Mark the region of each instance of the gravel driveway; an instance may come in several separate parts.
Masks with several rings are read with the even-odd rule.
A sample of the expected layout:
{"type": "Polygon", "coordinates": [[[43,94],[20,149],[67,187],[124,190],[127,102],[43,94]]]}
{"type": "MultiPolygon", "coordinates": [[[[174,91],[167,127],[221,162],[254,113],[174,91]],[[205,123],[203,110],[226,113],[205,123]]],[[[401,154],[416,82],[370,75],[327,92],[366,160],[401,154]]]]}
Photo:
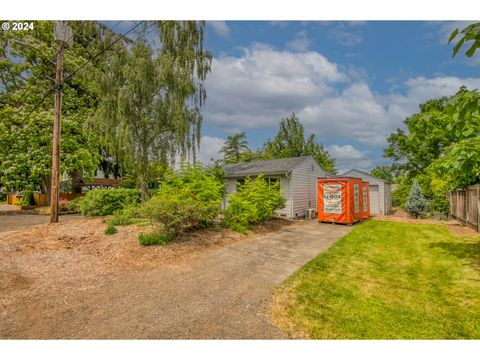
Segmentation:
{"type": "Polygon", "coordinates": [[[205,253],[189,260],[185,266],[167,265],[153,269],[132,272],[120,277],[112,274],[100,277],[90,286],[85,287],[73,284],[69,287],[52,287],[48,294],[48,302],[27,301],[13,318],[4,312],[4,320],[15,319],[4,324],[0,332],[4,338],[121,338],[190,339],[194,338],[245,339],[280,338],[285,337],[270,321],[265,311],[272,294],[272,287],[280,283],[296,270],[341,237],[349,232],[352,227],[327,224],[319,224],[315,221],[305,221],[247,241],[234,243],[205,253]]]}

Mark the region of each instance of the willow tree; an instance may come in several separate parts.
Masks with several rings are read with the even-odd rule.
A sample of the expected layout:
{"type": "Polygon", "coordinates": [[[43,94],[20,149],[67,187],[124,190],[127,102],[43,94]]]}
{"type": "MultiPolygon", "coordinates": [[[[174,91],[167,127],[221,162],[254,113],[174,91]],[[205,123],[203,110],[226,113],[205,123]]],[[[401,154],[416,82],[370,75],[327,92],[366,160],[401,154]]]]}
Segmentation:
{"type": "Polygon", "coordinates": [[[193,162],[200,143],[202,117],[201,112],[206,96],[204,81],[211,66],[211,54],[203,49],[204,22],[190,21],[162,21],[146,23],[144,34],[129,49],[119,49],[110,57],[110,69],[101,80],[102,99],[95,118],[95,125],[100,131],[104,145],[114,156],[125,170],[137,178],[143,199],[148,198],[148,183],[153,179],[155,170],[159,164],[164,165],[176,158],[193,157],[193,162]],[[148,40],[152,30],[160,43],[157,50],[153,49],[148,40]]]}

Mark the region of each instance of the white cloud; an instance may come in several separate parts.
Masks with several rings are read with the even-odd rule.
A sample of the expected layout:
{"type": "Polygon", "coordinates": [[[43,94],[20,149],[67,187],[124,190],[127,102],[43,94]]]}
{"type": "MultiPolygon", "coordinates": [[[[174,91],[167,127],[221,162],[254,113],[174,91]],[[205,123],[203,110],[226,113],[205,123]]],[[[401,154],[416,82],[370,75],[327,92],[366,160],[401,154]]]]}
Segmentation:
{"type": "Polygon", "coordinates": [[[295,53],[287,51],[278,51],[268,46],[261,44],[254,44],[251,48],[245,49],[242,57],[238,58],[226,56],[222,56],[213,60],[211,75],[207,79],[206,85],[208,96],[205,114],[206,120],[216,123],[226,129],[236,126],[251,128],[268,127],[289,113],[300,111],[308,104],[314,103],[323,95],[331,94],[334,90],[332,84],[349,81],[348,76],[339,70],[337,65],[328,61],[324,56],[316,52],[295,53]]]}
{"type": "Polygon", "coordinates": [[[296,34],[298,38],[294,40],[287,43],[287,48],[295,50],[295,51],[304,52],[308,50],[310,44],[310,40],[308,39],[307,32],[305,31],[301,31],[296,34]]]}
{"type": "Polygon", "coordinates": [[[222,157],[219,153],[224,144],[225,139],[217,137],[205,136],[201,136],[200,147],[198,157],[198,161],[202,162],[203,164],[207,164],[211,163],[211,159],[216,160],[222,157]]]}
{"type": "Polygon", "coordinates": [[[207,23],[210,27],[214,28],[213,29],[217,34],[218,35],[222,37],[228,37],[228,36],[230,33],[230,29],[226,23],[225,21],[208,21],[207,23]]]}
{"type": "Polygon", "coordinates": [[[336,145],[330,145],[327,149],[332,157],[334,157],[337,169],[339,174],[341,174],[353,168],[364,171],[369,171],[374,165],[374,160],[364,153],[361,152],[355,148],[351,145],[344,145],[340,146],[336,145]]]}
{"type": "MultiPolygon", "coordinates": [[[[250,137],[254,129],[271,129],[275,131],[280,120],[294,111],[310,132],[315,132],[319,141],[327,145],[342,144],[352,144],[379,157],[386,144],[386,137],[398,128],[404,126],[403,120],[417,112],[419,105],[429,99],[453,95],[462,84],[471,89],[480,88],[480,78],[464,78],[441,76],[430,78],[421,77],[409,78],[389,93],[373,93],[367,81],[368,75],[360,69],[338,66],[319,53],[311,51],[300,53],[281,51],[262,44],[256,44],[244,51],[241,57],[222,56],[213,60],[212,72],[206,82],[208,98],[204,115],[205,121],[225,131],[247,131],[250,137]]],[[[363,164],[366,168],[369,163],[365,159],[363,164]]]]}
{"type": "Polygon", "coordinates": [[[355,46],[359,44],[363,41],[363,37],[358,30],[351,31],[348,27],[352,28],[353,27],[358,27],[363,24],[354,22],[345,24],[346,23],[341,22],[335,26],[330,29],[328,33],[329,37],[334,40],[338,43],[344,46],[351,47],[355,46]]]}

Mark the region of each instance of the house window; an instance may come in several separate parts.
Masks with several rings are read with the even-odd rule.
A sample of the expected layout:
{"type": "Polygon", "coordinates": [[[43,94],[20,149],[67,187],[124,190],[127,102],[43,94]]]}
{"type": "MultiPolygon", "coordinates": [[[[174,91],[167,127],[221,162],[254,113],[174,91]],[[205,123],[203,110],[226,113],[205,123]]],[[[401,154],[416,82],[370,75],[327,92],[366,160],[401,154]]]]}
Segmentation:
{"type": "Polygon", "coordinates": [[[245,179],[243,178],[241,179],[237,179],[236,184],[236,188],[237,192],[239,190],[241,186],[245,184],[245,179]]]}
{"type": "Polygon", "coordinates": [[[274,186],[280,183],[280,179],[275,177],[269,177],[264,179],[266,180],[266,181],[269,186],[274,186]]]}

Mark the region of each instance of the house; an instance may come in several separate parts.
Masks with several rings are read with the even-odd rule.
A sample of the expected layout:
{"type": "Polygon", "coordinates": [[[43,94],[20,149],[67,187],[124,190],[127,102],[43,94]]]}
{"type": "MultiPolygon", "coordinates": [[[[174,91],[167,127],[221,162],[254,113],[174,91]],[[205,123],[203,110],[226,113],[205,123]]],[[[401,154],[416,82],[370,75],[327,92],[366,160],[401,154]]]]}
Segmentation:
{"type": "MultiPolygon", "coordinates": [[[[290,218],[302,217],[306,215],[307,208],[317,210],[317,179],[335,176],[333,174],[321,168],[312,156],[297,157],[254,162],[231,164],[225,165],[226,177],[226,194],[228,195],[233,193],[237,190],[238,184],[244,182],[246,177],[250,177],[252,179],[261,174],[265,175],[266,181],[270,184],[279,182],[282,193],[286,201],[285,207],[277,211],[278,215],[290,218]]],[[[225,198],[223,206],[227,207],[227,198],[225,198]]]]}
{"type": "Polygon", "coordinates": [[[352,169],[341,175],[345,177],[355,177],[360,178],[364,181],[369,182],[370,208],[370,214],[380,214],[385,215],[390,213],[392,206],[392,199],[391,195],[392,191],[391,184],[387,181],[383,179],[373,176],[365,172],[356,169],[352,169]]]}

